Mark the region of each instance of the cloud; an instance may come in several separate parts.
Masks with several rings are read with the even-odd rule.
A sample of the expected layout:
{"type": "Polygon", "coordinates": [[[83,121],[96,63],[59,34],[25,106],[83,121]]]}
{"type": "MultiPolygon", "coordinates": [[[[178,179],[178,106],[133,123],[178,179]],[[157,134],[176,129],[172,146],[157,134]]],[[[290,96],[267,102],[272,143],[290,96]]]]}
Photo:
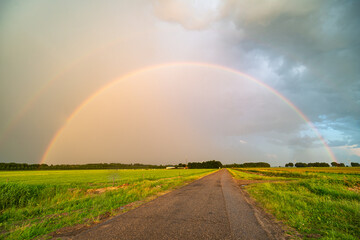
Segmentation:
{"type": "Polygon", "coordinates": [[[357,145],[351,145],[341,146],[337,148],[342,149],[349,153],[350,155],[354,155],[355,156],[360,157],[360,149],[359,145],[355,144],[357,145]]]}
{"type": "Polygon", "coordinates": [[[334,1],[301,1],[271,0],[263,1],[261,5],[257,1],[245,0],[229,0],[220,2],[217,7],[196,15],[196,8],[188,1],[159,1],[156,7],[164,12],[164,14],[158,14],[162,20],[179,23],[187,29],[203,29],[213,27],[220,29],[230,29],[231,34],[224,34],[223,39],[227,41],[226,50],[227,54],[226,58],[234,60],[231,64],[249,71],[283,92],[299,106],[314,122],[318,115],[326,115],[334,120],[348,116],[357,120],[356,116],[360,115],[360,84],[358,80],[360,76],[360,70],[357,65],[360,60],[358,37],[360,33],[358,26],[360,22],[357,12],[360,8],[360,3],[356,1],[349,1],[345,3],[334,1]],[[198,24],[196,17],[206,20],[206,24],[198,24]],[[171,9],[179,9],[179,14],[174,13],[171,9]],[[281,62],[282,66],[277,66],[276,62],[281,62]],[[197,26],[192,28],[192,24],[197,26]]]}
{"type": "Polygon", "coordinates": [[[277,1],[264,1],[263,5],[253,1],[227,1],[222,9],[223,23],[230,22],[243,32],[243,36],[234,48],[242,48],[240,59],[246,57],[249,63],[244,67],[254,75],[273,86],[296,104],[311,120],[319,125],[324,124],[320,129],[331,144],[340,144],[339,138],[355,143],[360,142],[360,137],[356,128],[360,123],[358,117],[360,113],[360,84],[359,80],[360,70],[356,65],[360,60],[359,39],[360,31],[358,27],[360,20],[356,12],[360,9],[360,1],[349,1],[344,4],[336,1],[304,1],[292,2],[279,0],[277,1]],[[325,115],[327,119],[319,119],[318,115],[325,115]],[[333,133],[337,131],[337,136],[333,133]]]}
{"type": "Polygon", "coordinates": [[[357,156],[360,157],[360,147],[355,147],[357,148],[351,148],[350,151],[352,154],[357,156]]]}
{"type": "Polygon", "coordinates": [[[154,2],[154,11],[157,16],[162,20],[181,24],[185,28],[191,30],[199,30],[207,28],[212,23],[218,18],[218,0],[209,0],[195,1],[189,0],[158,0],[154,2]]]}
{"type": "Polygon", "coordinates": [[[267,152],[266,157],[271,160],[275,160],[279,158],[278,157],[276,154],[268,153],[267,152]]]}
{"type": "Polygon", "coordinates": [[[245,24],[253,23],[265,26],[269,24],[277,18],[284,15],[291,17],[298,16],[303,16],[313,11],[320,5],[320,1],[315,1],[307,0],[299,2],[291,2],[284,0],[268,0],[262,1],[260,5],[259,2],[248,0],[227,0],[222,7],[222,13],[223,17],[229,17],[245,24]]]}

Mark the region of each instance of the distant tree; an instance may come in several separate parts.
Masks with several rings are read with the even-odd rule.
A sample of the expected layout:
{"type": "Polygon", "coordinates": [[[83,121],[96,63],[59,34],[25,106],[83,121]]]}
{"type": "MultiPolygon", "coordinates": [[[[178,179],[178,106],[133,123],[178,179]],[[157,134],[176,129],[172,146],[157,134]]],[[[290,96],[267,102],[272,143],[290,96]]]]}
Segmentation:
{"type": "Polygon", "coordinates": [[[258,167],[265,168],[270,167],[270,164],[265,162],[246,162],[248,163],[238,164],[237,163],[224,165],[224,167],[229,168],[254,168],[258,167]]]}
{"type": "Polygon", "coordinates": [[[343,163],[332,162],[331,165],[334,167],[345,167],[345,164],[343,163]]]}
{"type": "Polygon", "coordinates": [[[297,162],[296,164],[295,162],[295,167],[307,167],[308,166],[307,163],[297,162]]]}
{"type": "Polygon", "coordinates": [[[154,168],[160,169],[165,167],[161,165],[154,165],[134,164],[109,163],[87,164],[81,164],[83,165],[78,164],[68,165],[64,164],[58,165],[36,164],[16,163],[15,163],[0,163],[0,170],[50,170],[54,169],[58,170],[77,169],[156,169],[154,168]]]}
{"type": "Polygon", "coordinates": [[[244,162],[243,167],[247,168],[260,167],[270,167],[270,164],[265,162],[251,162],[249,163],[245,163],[244,162]]]}
{"type": "Polygon", "coordinates": [[[307,167],[329,167],[331,166],[327,163],[323,162],[317,162],[313,163],[309,163],[308,162],[307,167]]]}
{"type": "Polygon", "coordinates": [[[360,163],[352,162],[351,161],[351,166],[354,167],[360,167],[360,163]]]}
{"type": "Polygon", "coordinates": [[[285,164],[285,167],[293,167],[294,165],[294,164],[290,162],[290,163],[285,164]]]}
{"type": "Polygon", "coordinates": [[[222,167],[229,168],[240,168],[240,164],[234,163],[232,164],[227,164],[222,167]]]}
{"type": "Polygon", "coordinates": [[[200,169],[204,168],[207,169],[216,168],[220,168],[222,167],[222,163],[220,161],[210,160],[212,161],[198,162],[189,162],[188,164],[188,168],[193,169],[200,169]]]}

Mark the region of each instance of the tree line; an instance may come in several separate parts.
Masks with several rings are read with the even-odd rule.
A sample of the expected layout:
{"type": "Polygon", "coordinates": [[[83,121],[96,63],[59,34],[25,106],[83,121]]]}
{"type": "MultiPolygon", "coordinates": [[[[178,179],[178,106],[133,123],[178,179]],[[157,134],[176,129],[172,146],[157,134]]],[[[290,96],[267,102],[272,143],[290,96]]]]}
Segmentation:
{"type": "MultiPolygon", "coordinates": [[[[329,164],[324,162],[306,163],[298,162],[294,164],[290,162],[290,163],[285,164],[285,167],[320,167],[330,167],[330,165],[329,164]]],[[[332,162],[331,165],[333,167],[345,167],[345,164],[343,163],[332,162]]],[[[351,166],[354,167],[360,167],[360,164],[355,162],[351,162],[351,166]]]]}
{"type": "Polygon", "coordinates": [[[0,170],[74,170],[97,169],[161,169],[167,167],[163,165],[151,165],[135,163],[135,164],[108,163],[83,164],[62,164],[58,165],[38,164],[16,163],[0,163],[0,170]]]}
{"type": "Polygon", "coordinates": [[[190,169],[204,169],[221,168],[223,166],[221,162],[220,161],[212,160],[211,161],[197,162],[189,162],[187,166],[190,169]]]}
{"type": "Polygon", "coordinates": [[[270,164],[265,162],[245,162],[247,163],[239,164],[235,164],[237,163],[225,165],[224,167],[231,168],[254,168],[259,167],[263,168],[270,167],[270,164]]]}
{"type": "MultiPolygon", "coordinates": [[[[174,166],[178,168],[182,168],[186,167],[190,169],[213,168],[254,168],[259,167],[263,168],[270,167],[270,164],[265,162],[250,162],[239,164],[236,163],[224,165],[219,161],[211,160],[212,161],[196,162],[190,162],[186,165],[181,163],[177,165],[155,165],[135,163],[136,164],[109,163],[80,164],[62,164],[58,165],[38,164],[16,163],[0,163],[0,170],[74,170],[97,169],[163,169],[169,166],[174,166]]],[[[290,163],[285,164],[285,167],[331,167],[328,163],[323,162],[307,163],[298,162],[294,164],[290,162],[290,163]]],[[[333,167],[345,167],[345,163],[340,163],[332,162],[331,165],[333,167]]],[[[360,164],[355,162],[351,162],[351,167],[360,167],[360,164]]]]}
{"type": "Polygon", "coordinates": [[[0,170],[11,170],[9,171],[18,170],[75,170],[98,169],[163,169],[169,166],[175,166],[175,168],[185,168],[186,166],[193,169],[206,168],[217,168],[222,167],[222,163],[220,161],[210,160],[212,161],[198,162],[191,162],[186,165],[186,164],[181,163],[177,165],[155,165],[135,163],[135,164],[110,163],[81,164],[62,164],[58,165],[38,164],[16,163],[0,163],[0,170]]]}

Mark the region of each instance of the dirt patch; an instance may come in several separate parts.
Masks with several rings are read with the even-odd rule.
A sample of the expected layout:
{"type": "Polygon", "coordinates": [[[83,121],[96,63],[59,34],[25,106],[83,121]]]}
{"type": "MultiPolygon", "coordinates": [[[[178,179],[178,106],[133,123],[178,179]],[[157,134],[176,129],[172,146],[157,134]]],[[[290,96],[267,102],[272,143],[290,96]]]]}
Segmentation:
{"type": "Polygon", "coordinates": [[[6,234],[10,233],[10,232],[6,230],[3,226],[0,226],[0,235],[2,238],[3,236],[5,240],[6,238],[6,234]]]}
{"type": "Polygon", "coordinates": [[[323,237],[319,234],[307,234],[306,237],[310,239],[315,239],[323,237]]]}
{"type": "Polygon", "coordinates": [[[88,194],[100,194],[108,191],[112,191],[117,190],[121,188],[124,188],[130,185],[127,183],[117,186],[109,187],[94,189],[89,189],[85,192],[88,194]]]}
{"type": "Polygon", "coordinates": [[[355,186],[353,187],[349,187],[348,190],[351,191],[358,193],[360,192],[360,186],[355,186]]]}
{"type": "Polygon", "coordinates": [[[61,238],[66,239],[71,236],[79,233],[89,228],[90,225],[84,224],[77,224],[79,225],[69,227],[65,227],[60,229],[56,231],[49,235],[54,238],[51,239],[57,239],[61,238]]]}
{"type": "Polygon", "coordinates": [[[252,198],[249,194],[244,188],[245,184],[246,185],[257,183],[276,182],[283,182],[285,181],[267,180],[236,180],[245,199],[253,209],[256,217],[258,221],[266,232],[267,232],[270,239],[279,240],[279,239],[284,240],[303,239],[303,236],[294,229],[287,225],[281,221],[277,220],[272,214],[268,212],[263,208],[260,205],[256,200],[252,198]]]}

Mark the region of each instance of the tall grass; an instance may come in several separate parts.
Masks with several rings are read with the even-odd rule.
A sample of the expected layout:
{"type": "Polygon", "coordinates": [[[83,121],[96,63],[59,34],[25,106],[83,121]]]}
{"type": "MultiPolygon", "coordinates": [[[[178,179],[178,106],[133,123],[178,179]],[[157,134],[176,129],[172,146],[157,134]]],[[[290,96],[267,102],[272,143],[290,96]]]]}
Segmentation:
{"type": "Polygon", "coordinates": [[[233,176],[234,177],[237,179],[244,180],[283,180],[288,180],[288,178],[283,177],[279,177],[270,175],[270,176],[263,174],[256,174],[252,173],[249,171],[247,171],[239,169],[228,169],[233,176]]]}
{"type": "Polygon", "coordinates": [[[327,170],[321,171],[314,171],[310,168],[302,169],[249,169],[240,169],[248,174],[255,173],[260,173],[265,176],[275,178],[280,176],[291,180],[298,178],[294,181],[249,184],[246,189],[263,207],[272,213],[278,218],[297,230],[303,235],[304,239],[359,239],[360,235],[360,178],[359,171],[347,171],[342,174],[339,170],[331,172],[327,170]]]}

